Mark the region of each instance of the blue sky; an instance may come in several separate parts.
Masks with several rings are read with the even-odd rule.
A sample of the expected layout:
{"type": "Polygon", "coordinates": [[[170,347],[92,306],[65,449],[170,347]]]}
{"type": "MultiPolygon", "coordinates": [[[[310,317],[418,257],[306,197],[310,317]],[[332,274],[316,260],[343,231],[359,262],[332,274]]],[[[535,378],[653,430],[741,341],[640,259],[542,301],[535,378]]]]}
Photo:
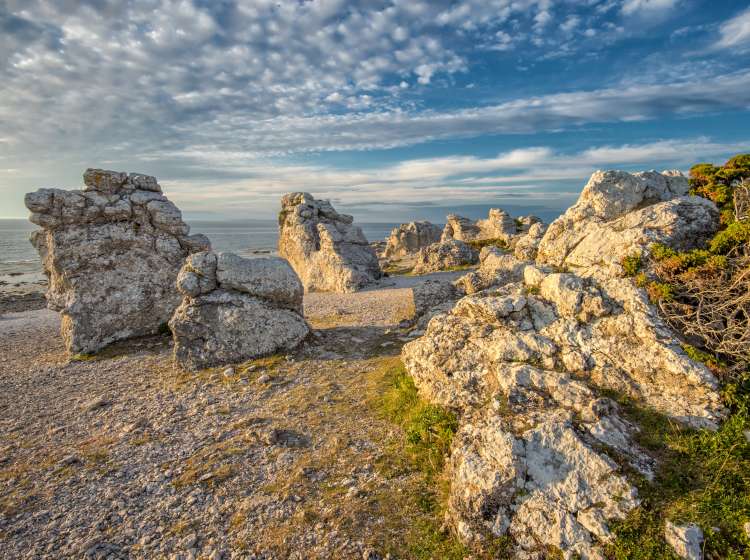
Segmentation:
{"type": "Polygon", "coordinates": [[[44,186],[78,188],[84,168],[92,166],[154,174],[189,218],[272,218],[282,193],[301,189],[329,199],[361,221],[439,220],[449,208],[479,216],[491,205],[552,215],[572,203],[595,168],[649,169],[686,168],[696,161],[719,161],[750,148],[750,5],[747,1],[645,0],[268,1],[262,0],[2,0],[0,12],[0,216],[24,216],[23,193],[44,186]]]}

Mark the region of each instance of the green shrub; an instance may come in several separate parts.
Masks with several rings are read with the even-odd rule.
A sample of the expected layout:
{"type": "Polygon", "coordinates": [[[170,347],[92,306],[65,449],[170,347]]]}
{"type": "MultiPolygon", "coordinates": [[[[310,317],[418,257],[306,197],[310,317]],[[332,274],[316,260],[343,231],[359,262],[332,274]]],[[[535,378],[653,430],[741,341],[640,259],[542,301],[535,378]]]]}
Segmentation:
{"type": "Polygon", "coordinates": [[[674,287],[667,283],[652,281],[647,285],[646,290],[650,300],[652,303],[656,303],[660,301],[672,301],[674,298],[674,287]]]}
{"type": "Polygon", "coordinates": [[[690,193],[710,199],[715,203],[721,212],[722,224],[729,224],[734,220],[733,203],[733,194],[734,186],[737,182],[750,177],[750,154],[740,154],[731,158],[722,166],[718,166],[708,163],[701,163],[693,166],[690,170],[689,182],[690,186],[690,193]]]}
{"type": "Polygon", "coordinates": [[[658,243],[652,243],[650,246],[651,256],[654,260],[659,261],[672,257],[676,256],[676,252],[672,249],[664,244],[658,243]]]}
{"type": "Polygon", "coordinates": [[[725,254],[729,252],[733,249],[739,246],[750,242],[750,222],[733,222],[724,229],[716,234],[710,243],[710,249],[712,253],[719,254],[725,254]]]}
{"type": "Polygon", "coordinates": [[[726,367],[726,363],[719,359],[711,353],[703,351],[689,344],[682,344],[681,346],[690,359],[702,363],[713,370],[719,370],[726,367]]]}
{"type": "Polygon", "coordinates": [[[624,270],[626,276],[631,277],[636,276],[641,269],[643,264],[641,255],[637,253],[627,255],[622,259],[621,264],[624,270]]]}

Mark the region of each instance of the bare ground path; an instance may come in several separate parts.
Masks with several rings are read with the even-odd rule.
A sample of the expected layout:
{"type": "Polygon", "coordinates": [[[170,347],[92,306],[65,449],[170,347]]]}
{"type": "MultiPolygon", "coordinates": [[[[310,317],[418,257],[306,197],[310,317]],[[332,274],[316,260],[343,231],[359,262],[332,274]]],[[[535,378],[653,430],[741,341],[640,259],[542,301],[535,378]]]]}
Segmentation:
{"type": "Polygon", "coordinates": [[[151,337],[117,345],[93,359],[68,363],[57,331],[58,317],[45,309],[0,315],[0,547],[3,558],[375,558],[391,553],[394,558],[412,558],[421,540],[433,538],[438,529],[433,514],[417,498],[430,497],[421,474],[409,466],[403,455],[403,433],[378,413],[378,398],[408,333],[397,325],[414,312],[408,285],[421,280],[405,279],[388,288],[348,295],[314,294],[305,297],[306,317],[317,330],[296,353],[238,364],[231,373],[220,367],[189,375],[172,368],[168,337],[151,337]]]}

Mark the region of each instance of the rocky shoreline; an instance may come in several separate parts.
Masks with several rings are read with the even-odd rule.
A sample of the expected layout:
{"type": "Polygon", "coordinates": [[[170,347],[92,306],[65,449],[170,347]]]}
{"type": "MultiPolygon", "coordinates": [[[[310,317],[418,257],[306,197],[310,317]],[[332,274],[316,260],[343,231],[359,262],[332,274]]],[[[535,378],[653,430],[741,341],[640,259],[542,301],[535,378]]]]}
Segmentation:
{"type": "MultiPolygon", "coordinates": [[[[662,315],[653,294],[659,277],[650,263],[679,251],[706,260],[701,249],[723,225],[715,202],[690,193],[687,179],[678,172],[594,172],[576,203],[548,227],[533,216],[513,217],[497,208],[477,222],[451,214],[442,232],[427,221],[401,225],[384,243],[370,244],[351,218],[305,192],[282,197],[279,258],[248,259],[211,250],[208,238],[192,235],[153,177],[88,169],[83,191],[40,190],[26,197],[34,222],[44,227],[31,237],[46,267],[49,310],[38,309],[33,289],[0,303],[0,419],[0,539],[9,558],[336,558],[491,558],[599,560],[610,557],[618,526],[644,506],[643,487],[659,479],[663,450],[642,444],[647,427],[627,411],[630,402],[681,431],[715,434],[730,415],[716,371],[662,315]],[[413,426],[403,422],[407,409],[390,417],[382,411],[401,406],[425,414],[413,426]],[[430,466],[418,467],[415,448],[428,455],[430,466]]],[[[660,520],[660,542],[682,558],[702,559],[703,529],[676,516],[660,520]]]]}

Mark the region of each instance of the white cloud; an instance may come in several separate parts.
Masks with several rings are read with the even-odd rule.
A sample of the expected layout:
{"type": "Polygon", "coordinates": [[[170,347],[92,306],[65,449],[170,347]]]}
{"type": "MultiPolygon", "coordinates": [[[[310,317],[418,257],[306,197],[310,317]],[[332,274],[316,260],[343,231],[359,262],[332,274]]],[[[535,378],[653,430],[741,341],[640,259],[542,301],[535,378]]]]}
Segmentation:
{"type": "Polygon", "coordinates": [[[636,15],[646,17],[650,16],[667,14],[676,8],[680,0],[625,0],[622,6],[621,10],[624,15],[629,16],[636,15]]]}
{"type": "Polygon", "coordinates": [[[220,212],[238,215],[248,212],[254,217],[266,217],[277,209],[281,194],[292,191],[310,191],[316,196],[338,200],[342,206],[377,207],[384,204],[418,205],[427,201],[437,201],[444,206],[467,204],[513,204],[522,199],[530,203],[542,203],[561,210],[575,199],[591,173],[597,168],[662,169],[668,166],[685,170],[698,160],[719,161],[746,148],[748,142],[716,143],[705,137],[647,143],[592,147],[575,153],[562,153],[549,147],[533,147],[507,151],[488,158],[461,155],[409,160],[376,168],[351,170],[317,165],[291,165],[268,160],[248,160],[244,154],[225,155],[223,159],[205,158],[206,154],[194,154],[197,164],[243,171],[249,177],[215,183],[200,181],[176,181],[171,186],[169,194],[188,212],[210,208],[220,212]]]}
{"type": "Polygon", "coordinates": [[[744,50],[750,46],[750,9],[749,7],[721,25],[719,30],[720,36],[719,40],[713,46],[719,49],[736,49],[740,48],[744,50]]]}

